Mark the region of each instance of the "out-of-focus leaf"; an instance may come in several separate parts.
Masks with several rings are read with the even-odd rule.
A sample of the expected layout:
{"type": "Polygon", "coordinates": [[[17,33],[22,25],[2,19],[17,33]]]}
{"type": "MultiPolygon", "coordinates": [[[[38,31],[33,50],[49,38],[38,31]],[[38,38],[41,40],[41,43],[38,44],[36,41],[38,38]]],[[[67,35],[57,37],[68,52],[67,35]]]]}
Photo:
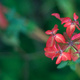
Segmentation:
{"type": "Polygon", "coordinates": [[[68,61],[64,61],[66,62],[62,62],[56,67],[59,69],[64,68],[68,63],[68,61]]]}
{"type": "Polygon", "coordinates": [[[70,67],[74,72],[76,70],[76,66],[74,65],[70,65],[70,67]]]}
{"type": "Polygon", "coordinates": [[[70,0],[55,0],[57,1],[57,5],[60,10],[66,15],[64,16],[67,16],[70,17],[68,16],[73,17],[73,15],[72,15],[74,12],[74,6],[72,1],[70,0]]]}
{"type": "Polygon", "coordinates": [[[26,19],[21,17],[19,17],[16,15],[16,11],[17,10],[13,9],[9,11],[6,15],[7,18],[10,23],[9,27],[10,29],[11,29],[15,28],[16,32],[17,30],[22,32],[26,34],[28,32],[30,32],[34,31],[34,30],[37,26],[35,22],[31,20],[26,19]],[[10,26],[15,26],[13,27],[10,28],[10,26]],[[17,27],[16,28],[16,26],[17,26],[17,27]]]}
{"type": "Polygon", "coordinates": [[[32,33],[35,29],[37,26],[35,22],[27,20],[27,32],[32,33]]]}
{"type": "Polygon", "coordinates": [[[9,10],[6,14],[6,16],[9,22],[10,22],[15,18],[16,10],[14,7],[13,9],[9,10]]]}
{"type": "Polygon", "coordinates": [[[18,38],[14,36],[8,37],[4,35],[2,39],[3,39],[4,43],[6,43],[8,45],[14,46],[18,46],[19,44],[19,39],[18,38]]]}
{"type": "Polygon", "coordinates": [[[9,25],[5,31],[5,33],[3,37],[3,41],[7,43],[8,44],[10,44],[14,46],[18,46],[19,44],[19,36],[20,32],[24,33],[26,35],[28,33],[32,33],[36,27],[36,24],[32,21],[27,20],[24,18],[18,17],[17,18],[15,9],[11,10],[6,14],[6,16],[10,24],[9,25]]]}
{"type": "Polygon", "coordinates": [[[80,63],[80,58],[76,60],[75,63],[80,63]]]}
{"type": "Polygon", "coordinates": [[[68,64],[70,68],[74,71],[76,70],[75,62],[71,61],[70,60],[68,64]]]}

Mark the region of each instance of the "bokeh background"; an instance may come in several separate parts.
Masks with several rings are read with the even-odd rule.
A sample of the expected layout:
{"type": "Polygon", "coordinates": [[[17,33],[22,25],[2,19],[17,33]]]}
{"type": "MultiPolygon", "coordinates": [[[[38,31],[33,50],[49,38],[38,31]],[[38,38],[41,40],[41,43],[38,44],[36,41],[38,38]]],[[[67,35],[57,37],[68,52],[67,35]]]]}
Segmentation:
{"type": "MultiPolygon", "coordinates": [[[[50,15],[53,13],[58,13],[62,16],[60,17],[69,17],[73,19],[73,14],[75,11],[77,15],[80,16],[80,0],[0,0],[0,80],[80,80],[79,76],[75,73],[77,72],[71,70],[68,66],[64,68],[60,69],[57,69],[57,65],[55,63],[56,59],[53,60],[53,61],[49,58],[45,57],[44,52],[44,48],[46,44],[48,37],[45,33],[45,31],[53,28],[55,24],[58,24],[59,28],[59,33],[63,33],[65,30],[65,29],[59,20],[52,16],[50,15]]],[[[77,29],[76,32],[78,32],[77,29]]],[[[80,19],[79,20],[80,22],[80,19]]]]}

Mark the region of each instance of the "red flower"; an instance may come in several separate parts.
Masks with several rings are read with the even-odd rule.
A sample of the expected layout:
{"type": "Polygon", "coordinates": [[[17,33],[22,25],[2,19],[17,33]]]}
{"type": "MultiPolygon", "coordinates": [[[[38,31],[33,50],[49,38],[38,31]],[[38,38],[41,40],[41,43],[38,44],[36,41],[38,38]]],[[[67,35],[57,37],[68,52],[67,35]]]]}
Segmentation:
{"type": "Polygon", "coordinates": [[[44,48],[45,52],[45,56],[47,56],[47,57],[52,59],[52,60],[56,57],[58,57],[56,61],[56,64],[58,64],[62,61],[72,60],[71,59],[71,57],[70,53],[66,52],[63,52],[63,49],[62,51],[59,45],[58,46],[58,50],[55,45],[51,47],[48,47],[44,48]]]}
{"type": "Polygon", "coordinates": [[[54,57],[55,57],[59,55],[60,54],[56,54],[56,53],[58,50],[55,45],[51,47],[48,47],[44,48],[45,53],[45,57],[46,55],[47,57],[52,59],[53,61],[54,57]]]}
{"type": "Polygon", "coordinates": [[[50,35],[50,36],[47,41],[46,46],[46,48],[44,48],[45,52],[45,56],[46,56],[52,59],[52,60],[56,57],[57,57],[56,64],[58,64],[62,61],[72,60],[75,61],[79,58],[80,54],[80,33],[76,34],[78,33],[74,33],[73,35],[74,30],[75,32],[75,27],[80,30],[80,27],[79,29],[78,24],[80,26],[79,22],[77,21],[78,17],[75,13],[73,15],[74,21],[70,20],[72,19],[68,17],[62,18],[59,17],[61,16],[57,13],[53,13],[52,16],[54,16],[60,20],[61,20],[61,24],[65,23],[64,26],[64,27],[68,27],[66,29],[66,33],[65,31],[64,36],[61,34],[57,33],[58,29],[59,30],[57,25],[56,24],[52,30],[45,31],[47,32],[44,32],[48,35],[50,35]],[[66,38],[66,42],[65,40],[66,38]]]}
{"type": "Polygon", "coordinates": [[[80,33],[76,34],[71,38],[71,40],[80,39],[80,33]]]}
{"type": "Polygon", "coordinates": [[[50,47],[54,45],[55,40],[59,43],[66,43],[65,40],[64,36],[61,34],[56,34],[56,33],[58,29],[58,25],[55,25],[53,29],[52,30],[48,30],[45,32],[47,35],[51,35],[50,36],[47,41],[46,46],[46,47],[50,47]]]}
{"type": "Polygon", "coordinates": [[[69,52],[71,56],[71,58],[74,62],[75,61],[79,58],[78,55],[79,54],[77,54],[71,49],[70,48],[69,52]]]}
{"type": "Polygon", "coordinates": [[[51,34],[55,35],[56,33],[59,29],[58,30],[58,26],[59,25],[55,24],[53,29],[51,30],[47,30],[45,33],[48,35],[53,35],[51,34]]]}
{"type": "Polygon", "coordinates": [[[58,64],[62,61],[64,61],[71,60],[71,56],[70,53],[66,52],[62,52],[61,55],[59,55],[56,61],[56,64],[58,64]]]}
{"type": "Polygon", "coordinates": [[[60,54],[57,59],[56,62],[56,64],[58,64],[62,61],[64,61],[71,60],[71,56],[69,52],[65,52],[62,50],[61,49],[59,45],[58,46],[59,52],[60,54]]]}
{"type": "Polygon", "coordinates": [[[74,31],[75,31],[75,28],[76,26],[79,31],[80,29],[78,26],[79,25],[80,26],[79,22],[77,21],[78,17],[75,12],[73,15],[74,21],[70,20],[72,19],[68,17],[63,18],[59,18],[59,15],[58,13],[55,13],[53,13],[52,16],[55,16],[55,17],[59,19],[60,21],[61,19],[61,24],[65,23],[64,26],[65,27],[67,27],[66,32],[69,37],[71,37],[74,31]],[[58,16],[57,17],[56,16],[58,14],[58,16]]]}
{"type": "Polygon", "coordinates": [[[50,15],[54,16],[60,20],[60,15],[57,13],[53,13],[50,15]]]}

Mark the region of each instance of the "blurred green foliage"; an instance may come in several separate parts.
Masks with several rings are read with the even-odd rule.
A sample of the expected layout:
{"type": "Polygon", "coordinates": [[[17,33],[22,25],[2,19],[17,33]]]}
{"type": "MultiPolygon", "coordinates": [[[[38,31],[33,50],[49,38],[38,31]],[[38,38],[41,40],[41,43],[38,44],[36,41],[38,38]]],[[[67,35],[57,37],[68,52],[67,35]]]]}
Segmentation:
{"type": "MultiPolygon", "coordinates": [[[[30,34],[32,34],[37,31],[34,30],[38,27],[37,26],[42,30],[45,31],[49,29],[52,29],[55,24],[58,24],[59,28],[59,31],[57,32],[63,33],[65,29],[65,28],[62,27],[59,20],[52,16],[51,17],[51,13],[55,13],[58,12],[61,16],[62,17],[69,17],[73,18],[73,13],[76,12],[76,14],[80,16],[80,7],[79,9],[80,0],[1,0],[1,3],[8,8],[9,8],[9,10],[5,15],[7,19],[9,22],[9,24],[5,30],[3,30],[0,28],[0,65],[0,80],[80,80],[77,74],[73,71],[71,71],[75,69],[75,66],[72,67],[73,64],[74,66],[74,63],[70,63],[69,66],[70,64],[71,70],[68,66],[64,68],[61,68],[65,66],[66,66],[67,62],[64,64],[65,63],[61,63],[58,67],[63,69],[57,69],[57,66],[55,63],[56,59],[52,60],[46,57],[45,58],[44,51],[45,43],[41,41],[32,39],[30,36],[30,34]]],[[[75,62],[80,64],[79,60],[75,62]]],[[[35,36],[33,35],[32,35],[33,37],[35,36]]],[[[76,31],[77,33],[77,30],[76,31]]]]}

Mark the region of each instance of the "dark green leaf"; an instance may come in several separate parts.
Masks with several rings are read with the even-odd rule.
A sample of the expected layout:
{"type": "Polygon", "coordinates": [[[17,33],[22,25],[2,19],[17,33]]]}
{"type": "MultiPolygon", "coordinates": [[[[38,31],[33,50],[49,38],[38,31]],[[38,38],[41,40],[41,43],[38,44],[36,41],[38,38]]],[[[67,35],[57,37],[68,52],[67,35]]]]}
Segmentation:
{"type": "Polygon", "coordinates": [[[75,64],[71,65],[70,64],[70,68],[74,71],[76,70],[76,68],[75,64]]]}
{"type": "Polygon", "coordinates": [[[76,60],[75,63],[80,63],[80,58],[76,60]]]}
{"type": "Polygon", "coordinates": [[[68,61],[64,61],[66,62],[62,62],[56,67],[59,69],[63,68],[64,67],[68,64],[68,61]]]}

